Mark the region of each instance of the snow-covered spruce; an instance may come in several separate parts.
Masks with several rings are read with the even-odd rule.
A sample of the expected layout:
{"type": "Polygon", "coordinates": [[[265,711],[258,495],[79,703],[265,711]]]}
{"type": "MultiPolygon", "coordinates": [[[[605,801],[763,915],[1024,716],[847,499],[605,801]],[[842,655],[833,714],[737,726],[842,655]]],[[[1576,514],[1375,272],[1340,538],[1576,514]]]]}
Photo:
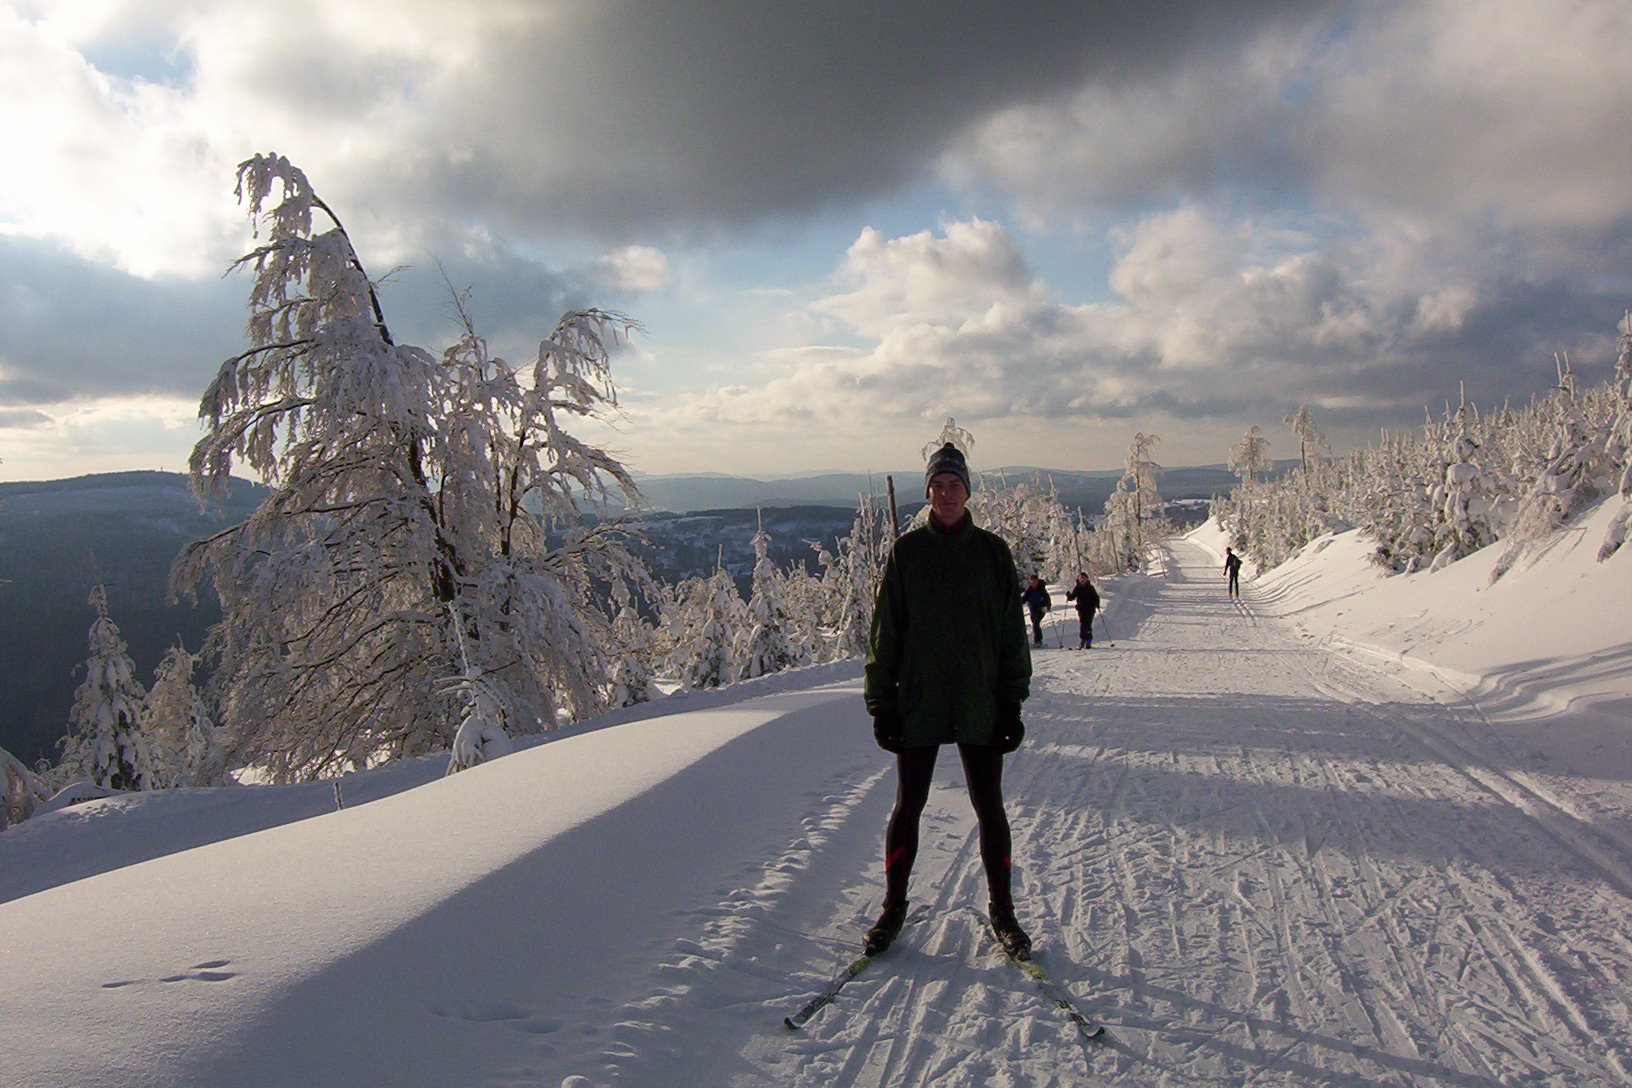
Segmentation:
{"type": "Polygon", "coordinates": [[[840,660],[865,654],[876,590],[893,539],[887,512],[874,495],[858,496],[857,512],[849,535],[838,540],[831,552],[818,547],[818,561],[823,569],[822,584],[826,626],[833,632],[827,660],[840,660]]]}
{"type": "Polygon", "coordinates": [[[655,684],[657,651],[656,632],[636,608],[634,597],[621,577],[613,582],[612,598],[617,610],[613,620],[613,650],[611,674],[608,681],[607,706],[619,708],[646,702],[657,696],[658,690],[655,684]]]}
{"type": "Polygon", "coordinates": [[[710,577],[686,579],[666,595],[665,623],[673,640],[668,664],[683,688],[691,689],[716,688],[735,679],[731,663],[731,650],[736,634],[746,623],[746,609],[728,571],[719,565],[710,577]]]}
{"type": "Polygon", "coordinates": [[[1607,492],[1621,473],[1609,456],[1610,427],[1598,425],[1577,390],[1577,382],[1566,357],[1558,360],[1559,383],[1552,396],[1542,403],[1548,447],[1533,482],[1521,502],[1511,534],[1492,571],[1492,582],[1505,574],[1527,547],[1545,538],[1607,492]]]}
{"type": "Polygon", "coordinates": [[[139,722],[146,693],[134,676],[134,667],[126,644],[109,615],[104,585],[95,585],[88,599],[97,614],[88,635],[90,653],[85,664],[85,678],[75,693],[63,755],[57,772],[63,779],[84,778],[97,787],[114,790],[145,790],[157,786],[151,750],[139,722]]]}
{"type": "Polygon", "coordinates": [[[148,740],[157,782],[163,786],[215,786],[227,783],[224,756],[212,718],[202,696],[192,681],[198,657],[179,645],[168,649],[155,671],[153,686],[148,692],[140,714],[139,727],[148,740]]]}
{"type": "Polygon", "coordinates": [[[760,527],[752,541],[756,557],[750,600],[747,606],[747,622],[741,630],[737,658],[739,662],[738,679],[750,679],[806,664],[809,658],[808,650],[793,638],[793,621],[783,601],[781,590],[785,580],[769,558],[770,536],[760,527]]]}

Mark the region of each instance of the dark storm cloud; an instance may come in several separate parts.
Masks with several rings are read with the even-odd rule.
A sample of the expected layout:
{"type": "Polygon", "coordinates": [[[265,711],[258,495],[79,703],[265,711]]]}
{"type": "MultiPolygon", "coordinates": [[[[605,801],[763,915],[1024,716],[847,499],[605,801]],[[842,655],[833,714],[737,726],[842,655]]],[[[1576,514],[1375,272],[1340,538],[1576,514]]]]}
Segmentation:
{"type": "Polygon", "coordinates": [[[416,153],[389,167],[409,190],[470,211],[502,205],[517,225],[567,217],[628,233],[677,222],[708,226],[799,214],[918,181],[938,153],[976,121],[1007,106],[1066,95],[1090,75],[1101,84],[1154,83],[1186,67],[1210,65],[1271,22],[1316,19],[1326,5],[1259,2],[937,5],[771,4],[747,0],[735,3],[582,5],[565,17],[542,8],[532,31],[492,37],[492,60],[479,71],[455,72],[421,116],[416,153]]]}
{"type": "MultiPolygon", "coordinates": [[[[1610,376],[1615,358],[1616,316],[1626,309],[1626,293],[1561,279],[1538,282],[1498,279],[1483,285],[1484,299],[1468,313],[1459,329],[1439,335],[1417,333],[1364,367],[1365,391],[1376,391],[1395,404],[1418,405],[1438,413],[1448,399],[1454,405],[1464,391],[1469,402],[1484,408],[1523,404],[1556,383],[1555,354],[1566,354],[1584,384],[1601,382],[1610,376]]],[[[1328,396],[1354,390],[1353,375],[1309,375],[1311,383],[1328,396]]],[[[1372,422],[1369,412],[1354,409],[1355,422],[1372,422]]]]}

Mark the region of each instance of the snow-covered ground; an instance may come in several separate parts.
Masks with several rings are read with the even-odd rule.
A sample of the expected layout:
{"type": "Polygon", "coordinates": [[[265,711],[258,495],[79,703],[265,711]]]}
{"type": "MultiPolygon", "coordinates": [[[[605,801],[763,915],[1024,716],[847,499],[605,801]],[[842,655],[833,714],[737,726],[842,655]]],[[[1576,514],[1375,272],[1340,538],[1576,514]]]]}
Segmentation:
{"type": "Polygon", "coordinates": [[[982,938],[983,880],[957,761],[946,755],[926,819],[911,924],[898,944],[797,1035],[780,1023],[852,955],[882,890],[879,845],[894,780],[861,712],[857,665],[808,670],[612,716],[446,780],[432,760],[383,770],[332,786],[195,791],[109,800],[36,817],[0,839],[0,1086],[160,1086],[1016,1085],[1599,1085],[1632,1081],[1632,945],[1624,926],[1632,896],[1631,548],[1600,566],[1591,522],[1491,588],[1483,555],[1436,574],[1380,579],[1352,534],[1319,541],[1232,602],[1224,597],[1216,529],[1172,541],[1156,574],[1112,580],[1108,626],[1089,653],[1054,648],[1075,622],[1058,614],[1027,708],[1029,741],[1007,766],[1021,916],[1037,937],[1039,962],[1109,1029],[1108,1041],[1085,1055],[1058,1012],[982,938]]]}

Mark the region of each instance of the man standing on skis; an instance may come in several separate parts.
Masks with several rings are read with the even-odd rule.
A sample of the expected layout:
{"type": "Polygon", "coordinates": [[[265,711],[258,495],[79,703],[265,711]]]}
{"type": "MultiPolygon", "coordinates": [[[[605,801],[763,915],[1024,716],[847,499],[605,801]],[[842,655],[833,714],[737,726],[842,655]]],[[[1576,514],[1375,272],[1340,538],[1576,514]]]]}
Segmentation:
{"type": "Polygon", "coordinates": [[[1086,572],[1078,572],[1076,583],[1067,593],[1067,600],[1074,602],[1079,619],[1079,649],[1091,649],[1093,635],[1092,626],[1093,615],[1100,605],[1100,598],[1086,572]]]}
{"type": "Polygon", "coordinates": [[[1224,562],[1224,574],[1227,581],[1227,596],[1239,598],[1240,594],[1239,585],[1239,574],[1242,563],[1240,557],[1233,552],[1233,548],[1226,546],[1226,554],[1224,562]]]}
{"type": "Polygon", "coordinates": [[[999,940],[1013,956],[1028,957],[1031,942],[1016,920],[1011,892],[1010,831],[1001,794],[1003,756],[1016,750],[1024,737],[1020,706],[1029,693],[1031,662],[1020,601],[1019,579],[1009,547],[997,535],[975,526],[969,513],[970,477],[964,455],[950,442],[930,456],[925,475],[929,522],[902,535],[892,548],[876,598],[865,668],[865,701],[879,746],[897,756],[897,793],[885,840],[886,893],[881,915],[864,940],[868,955],[883,951],[900,931],[907,911],[907,888],[918,847],[919,827],[940,745],[957,743],[979,827],[980,848],[990,894],[989,915],[999,940]]]}

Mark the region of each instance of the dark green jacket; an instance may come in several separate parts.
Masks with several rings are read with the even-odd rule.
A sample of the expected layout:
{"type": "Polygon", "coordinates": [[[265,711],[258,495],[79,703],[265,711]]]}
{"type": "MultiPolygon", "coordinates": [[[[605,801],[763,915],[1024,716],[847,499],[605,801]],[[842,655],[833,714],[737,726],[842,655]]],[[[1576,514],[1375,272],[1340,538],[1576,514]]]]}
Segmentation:
{"type": "Polygon", "coordinates": [[[870,714],[896,707],[903,719],[903,745],[912,747],[951,743],[993,744],[999,701],[1022,702],[1028,695],[1032,664],[1021,605],[1019,580],[1009,547],[995,534],[975,526],[968,515],[949,531],[927,524],[900,536],[891,551],[876,599],[865,669],[865,701],[870,714]]]}

